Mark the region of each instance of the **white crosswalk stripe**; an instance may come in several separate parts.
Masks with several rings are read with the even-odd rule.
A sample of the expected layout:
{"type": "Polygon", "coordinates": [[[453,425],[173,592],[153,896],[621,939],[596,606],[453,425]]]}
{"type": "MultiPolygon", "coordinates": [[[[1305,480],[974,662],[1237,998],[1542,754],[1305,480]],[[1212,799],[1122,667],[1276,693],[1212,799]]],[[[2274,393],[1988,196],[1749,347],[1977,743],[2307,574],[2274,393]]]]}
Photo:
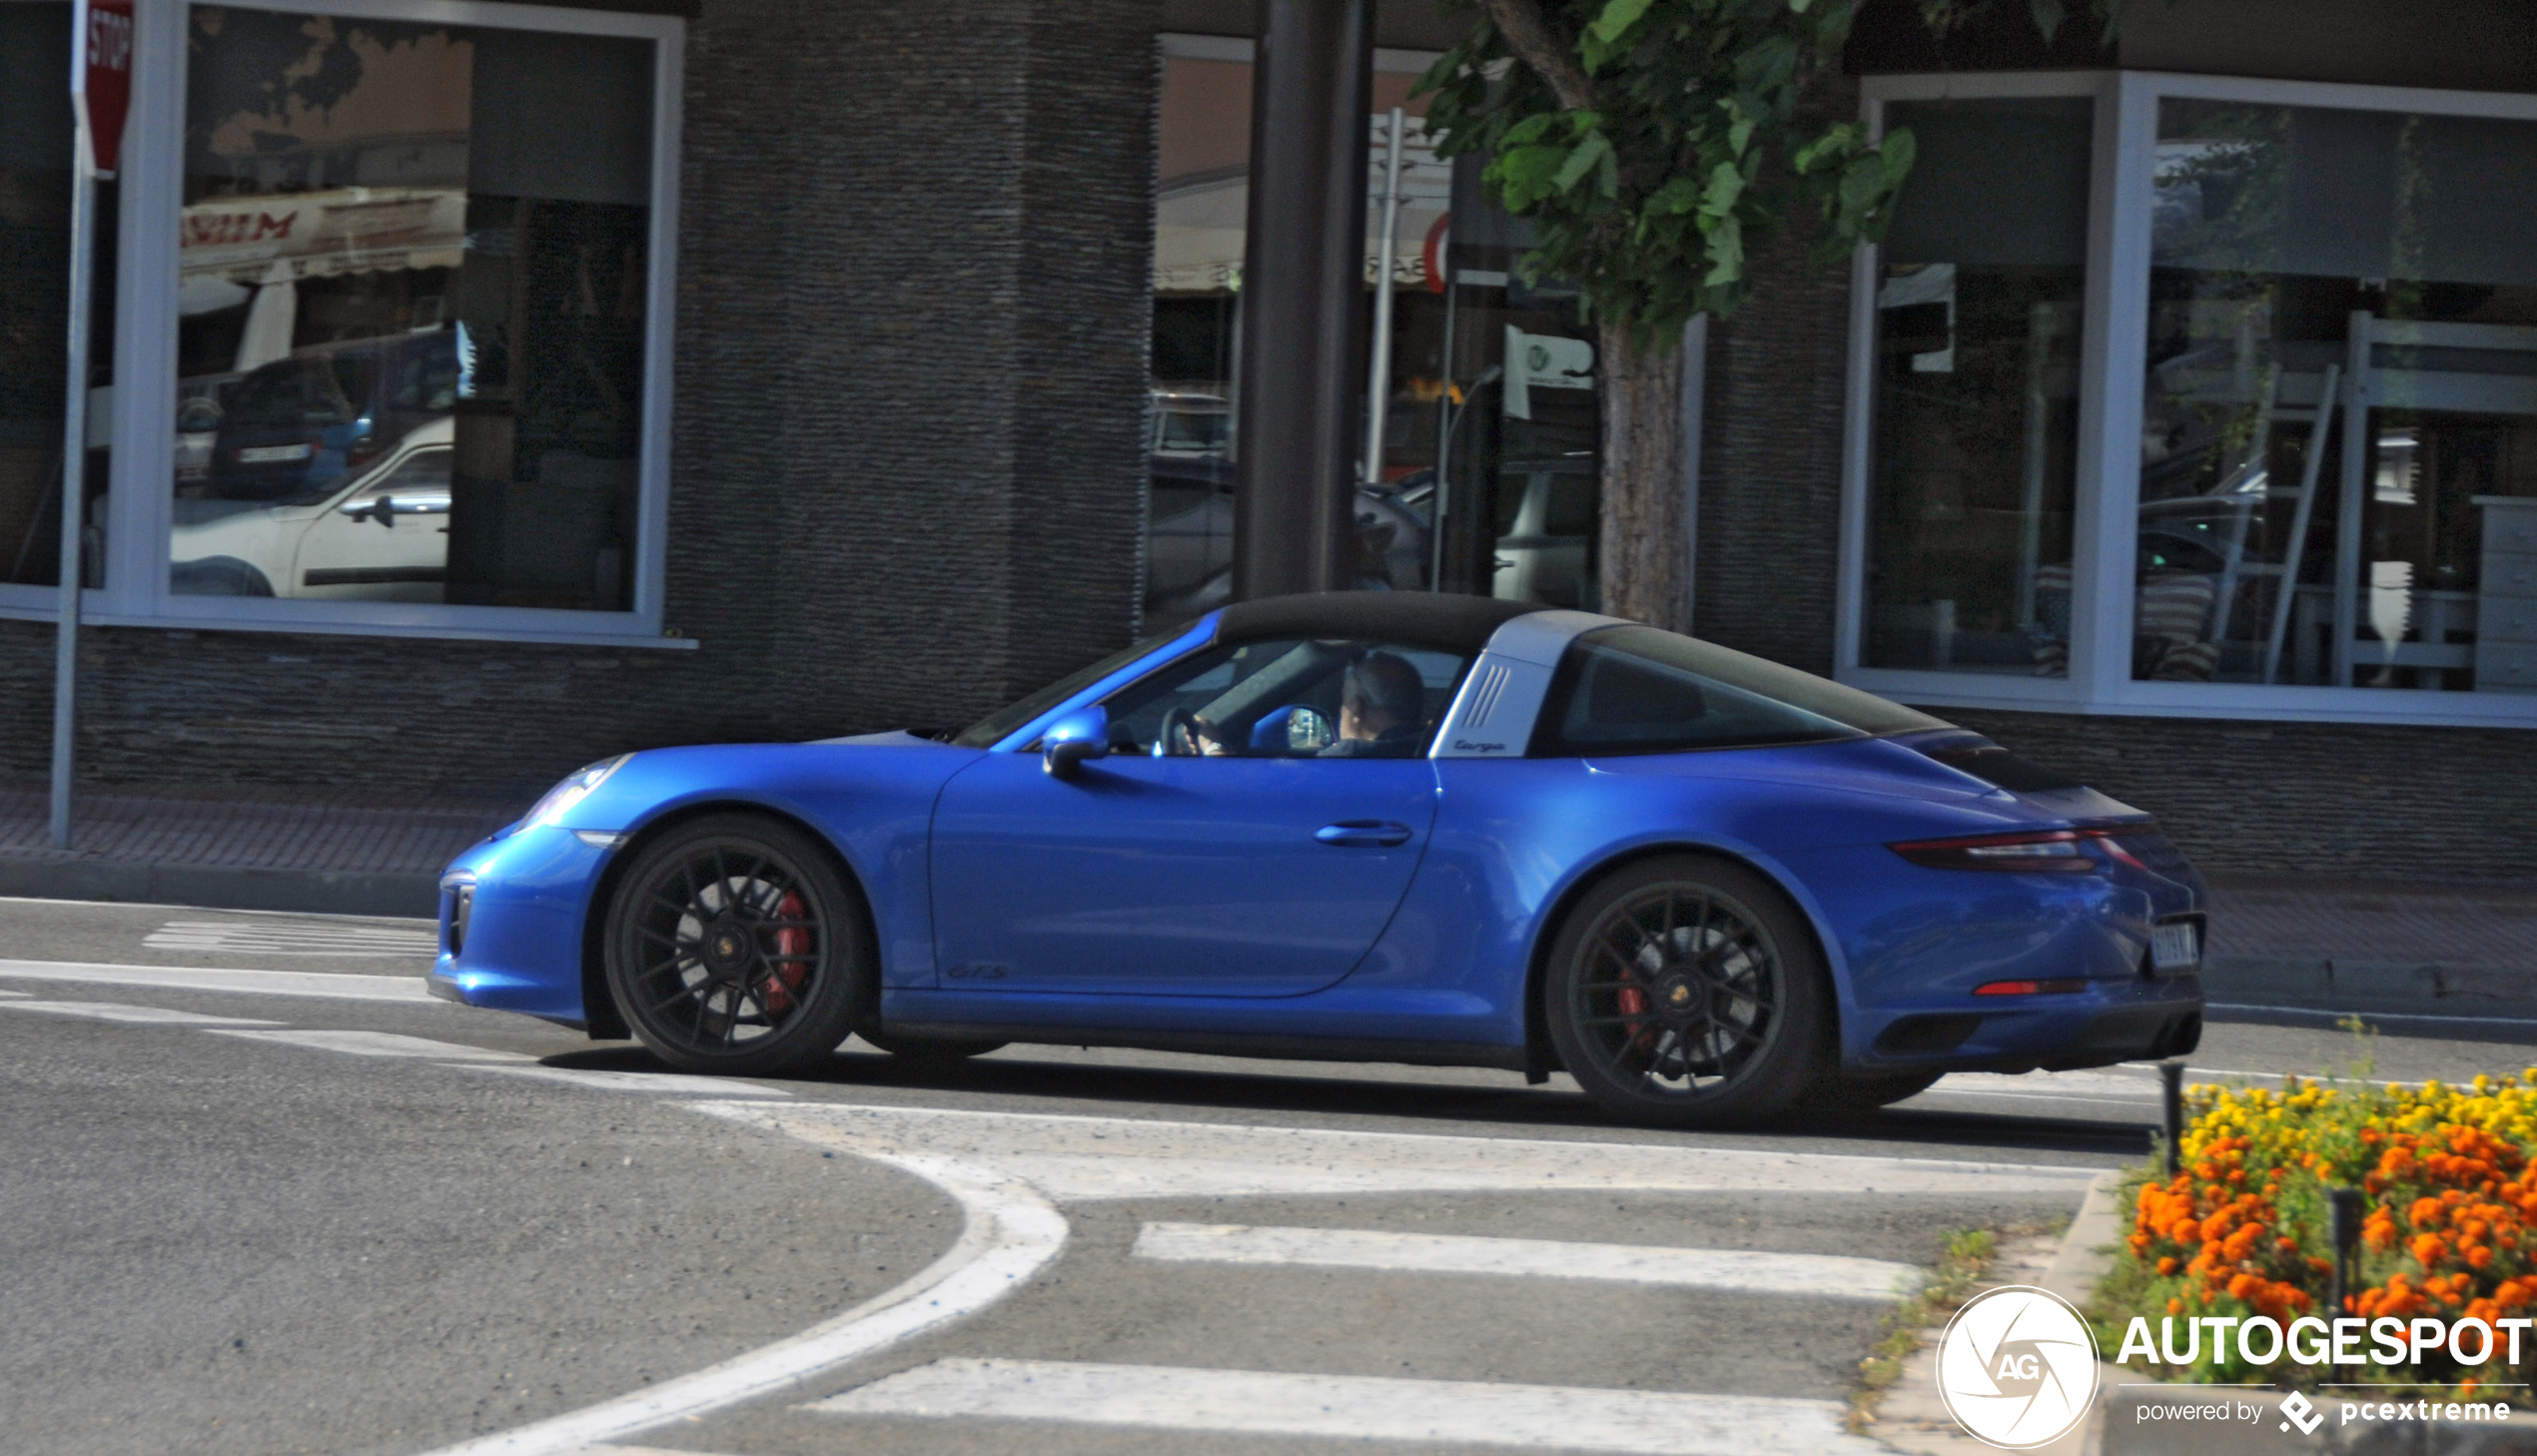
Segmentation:
{"type": "Polygon", "coordinates": [[[224,1017],[155,1007],[109,1003],[11,1000],[0,1004],[0,1010],[140,1025],[176,1025],[210,1027],[276,1027],[284,1024],[272,1021],[224,1017]]]}
{"type": "Polygon", "coordinates": [[[1784,1296],[1890,1301],[1917,1290],[1924,1276],[1912,1265],[1847,1256],[1427,1234],[1374,1230],[1151,1222],[1144,1224],[1132,1249],[1136,1257],[1165,1261],[1255,1265],[1310,1265],[1400,1272],[1579,1279],[1784,1296]]]}
{"type": "Polygon", "coordinates": [[[17,960],[0,960],[0,980],[64,982],[125,987],[357,1001],[402,1002],[446,1005],[431,997],[420,977],[238,969],[234,970],[17,960]]]}
{"type": "Polygon", "coordinates": [[[1640,1453],[1644,1456],[1828,1456],[1884,1450],[1842,1429],[1843,1406],[1824,1400],[1027,1360],[943,1359],[803,1407],[823,1414],[948,1418],[992,1418],[1230,1434],[1416,1441],[1527,1449],[1640,1453]]]}
{"type": "Polygon", "coordinates": [[[531,1058],[521,1054],[394,1034],[362,1031],[213,1031],[214,1035],[371,1057],[453,1061],[532,1062],[531,1058]]]}
{"type": "Polygon", "coordinates": [[[192,951],[228,955],[434,957],[438,951],[437,930],[396,927],[331,924],[309,921],[237,922],[171,921],[144,939],[146,948],[165,951],[192,951]]]}

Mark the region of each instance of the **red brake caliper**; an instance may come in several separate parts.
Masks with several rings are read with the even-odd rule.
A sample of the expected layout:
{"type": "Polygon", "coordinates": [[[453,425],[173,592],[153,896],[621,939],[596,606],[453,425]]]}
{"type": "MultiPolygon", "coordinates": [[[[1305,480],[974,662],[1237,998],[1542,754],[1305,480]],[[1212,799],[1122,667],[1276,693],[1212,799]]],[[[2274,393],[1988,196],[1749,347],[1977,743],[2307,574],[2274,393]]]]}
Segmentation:
{"type": "MultiPolygon", "coordinates": [[[[773,932],[774,953],[772,958],[775,976],[762,987],[765,1009],[770,1018],[780,1017],[790,1010],[795,996],[808,978],[812,943],[811,931],[805,927],[788,925],[773,932]]],[[[777,918],[790,921],[805,918],[806,907],[798,892],[786,891],[775,907],[777,918]]]]}

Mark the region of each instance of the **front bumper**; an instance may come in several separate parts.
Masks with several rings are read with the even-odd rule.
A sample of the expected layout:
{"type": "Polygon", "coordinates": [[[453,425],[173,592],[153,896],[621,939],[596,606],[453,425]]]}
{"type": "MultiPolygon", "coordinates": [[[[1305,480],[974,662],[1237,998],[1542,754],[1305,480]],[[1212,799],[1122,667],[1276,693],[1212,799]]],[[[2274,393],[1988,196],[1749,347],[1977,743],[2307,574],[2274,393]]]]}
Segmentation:
{"type": "Polygon", "coordinates": [[[581,1029],[587,1025],[583,975],[587,914],[613,850],[584,842],[567,829],[545,825],[521,828],[477,844],[457,857],[441,875],[439,954],[424,980],[432,995],[472,1007],[521,1013],[581,1029]]]}

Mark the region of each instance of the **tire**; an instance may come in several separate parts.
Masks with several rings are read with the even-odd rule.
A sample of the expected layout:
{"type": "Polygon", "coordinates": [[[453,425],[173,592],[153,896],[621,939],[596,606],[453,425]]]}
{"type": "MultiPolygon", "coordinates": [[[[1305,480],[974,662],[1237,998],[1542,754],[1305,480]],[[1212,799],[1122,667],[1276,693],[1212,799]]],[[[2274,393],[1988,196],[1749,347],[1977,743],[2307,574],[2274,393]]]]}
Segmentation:
{"type": "Polygon", "coordinates": [[[875,966],[864,900],[832,865],[825,846],[796,827],[748,813],[720,813],[681,824],[641,849],[620,880],[608,912],[604,938],[606,982],[631,1033],[665,1063],[688,1073],[757,1076],[798,1072],[826,1060],[849,1035],[875,966]]]}
{"type": "Polygon", "coordinates": [[[1725,861],[1689,855],[1647,860],[1626,867],[1592,888],[1566,917],[1554,939],[1542,989],[1548,1030],[1565,1068],[1594,1100],[1618,1119],[1654,1126],[1705,1127],[1751,1122],[1784,1112],[1832,1075],[1835,1022],[1827,973],[1808,926],[1777,888],[1755,872],[1725,861]]]}
{"type": "Polygon", "coordinates": [[[1800,1097],[1800,1104],[1809,1109],[1839,1112],[1867,1112],[1898,1102],[1928,1091],[1945,1073],[1933,1070],[1903,1074],[1864,1076],[1837,1076],[1819,1083],[1800,1097]]]}
{"type": "Polygon", "coordinates": [[[863,1040],[890,1056],[915,1064],[931,1066],[951,1066],[1001,1049],[1010,1044],[996,1041],[952,1040],[904,1038],[866,1031],[860,1034],[863,1040]]]}

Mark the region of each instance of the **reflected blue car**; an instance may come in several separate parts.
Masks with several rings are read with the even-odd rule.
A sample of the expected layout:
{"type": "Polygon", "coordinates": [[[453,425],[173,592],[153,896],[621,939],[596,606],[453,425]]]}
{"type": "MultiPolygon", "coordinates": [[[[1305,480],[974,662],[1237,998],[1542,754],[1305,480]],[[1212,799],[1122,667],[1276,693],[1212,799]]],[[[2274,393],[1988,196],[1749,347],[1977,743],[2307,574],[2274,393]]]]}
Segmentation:
{"type": "Polygon", "coordinates": [[[900,1056],[949,1062],[1009,1043],[1111,1046],[1270,1057],[1563,1071],[1615,1116],[1655,1125],[1722,1125],[1813,1107],[1871,1107],[1915,1094],[1948,1071],[2062,1070],[2188,1053],[2199,1039],[2204,891],[2194,871],[2143,814],[1933,717],[1768,661],[1610,617],[1477,598],[1366,591],[1240,603],[1085,669],[943,740],[899,732],[825,741],[644,750],[577,771],[514,825],[462,854],[444,874],[436,993],[623,1038],[690,1072],[774,1075],[823,1062],[852,1034],[900,1056]]]}

